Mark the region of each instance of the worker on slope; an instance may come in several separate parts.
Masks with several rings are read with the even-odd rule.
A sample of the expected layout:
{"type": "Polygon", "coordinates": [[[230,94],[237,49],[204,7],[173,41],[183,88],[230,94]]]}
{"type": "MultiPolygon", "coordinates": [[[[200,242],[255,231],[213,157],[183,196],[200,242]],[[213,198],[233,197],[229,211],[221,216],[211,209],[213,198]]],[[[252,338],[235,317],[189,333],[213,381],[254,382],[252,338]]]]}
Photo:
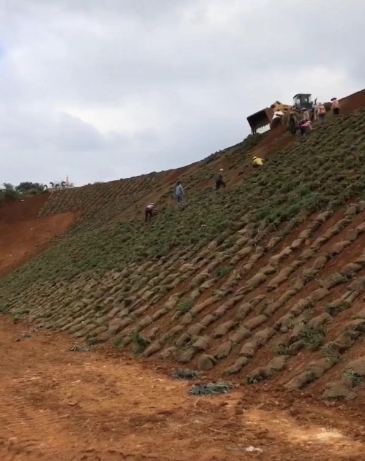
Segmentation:
{"type": "Polygon", "coordinates": [[[252,164],[254,168],[260,167],[263,166],[264,162],[262,158],[254,156],[253,155],[253,159],[252,164]]]}
{"type": "Polygon", "coordinates": [[[292,110],[289,115],[288,125],[290,133],[293,135],[295,135],[297,131],[298,125],[298,119],[295,111],[292,110]]]}
{"type": "Polygon", "coordinates": [[[313,115],[312,120],[315,121],[318,119],[318,109],[317,98],[316,98],[313,104],[313,108],[312,109],[313,115]]]}
{"type": "Polygon", "coordinates": [[[184,200],[185,194],[181,181],[178,181],[175,187],[175,195],[177,202],[178,203],[182,203],[184,200]]]}
{"type": "Polygon", "coordinates": [[[270,125],[272,129],[278,126],[283,122],[284,116],[284,112],[280,111],[275,111],[272,119],[270,125]]]}
{"type": "Polygon", "coordinates": [[[310,120],[310,116],[308,111],[307,109],[303,107],[302,110],[302,121],[308,121],[310,120]]]}
{"type": "Polygon", "coordinates": [[[216,190],[218,190],[222,185],[225,189],[226,185],[226,184],[224,180],[223,179],[223,169],[222,167],[216,175],[215,174],[216,190]]]}
{"type": "Polygon", "coordinates": [[[275,111],[274,114],[273,119],[276,118],[280,118],[281,120],[284,116],[284,112],[279,110],[280,111],[275,111]]]}
{"type": "Polygon", "coordinates": [[[302,142],[305,141],[307,134],[308,131],[313,129],[312,128],[311,122],[312,121],[303,119],[299,124],[300,129],[301,139],[302,142]]]}
{"type": "Polygon", "coordinates": [[[321,125],[324,121],[326,113],[326,109],[324,105],[320,101],[318,104],[318,118],[321,125]]]}
{"type": "Polygon", "coordinates": [[[147,206],[145,210],[145,222],[146,222],[150,221],[155,214],[157,214],[157,209],[155,204],[153,203],[152,203],[148,205],[147,206]]]}
{"type": "Polygon", "coordinates": [[[333,115],[338,116],[340,111],[340,104],[337,98],[332,98],[331,100],[332,104],[331,108],[333,113],[333,115]]]}

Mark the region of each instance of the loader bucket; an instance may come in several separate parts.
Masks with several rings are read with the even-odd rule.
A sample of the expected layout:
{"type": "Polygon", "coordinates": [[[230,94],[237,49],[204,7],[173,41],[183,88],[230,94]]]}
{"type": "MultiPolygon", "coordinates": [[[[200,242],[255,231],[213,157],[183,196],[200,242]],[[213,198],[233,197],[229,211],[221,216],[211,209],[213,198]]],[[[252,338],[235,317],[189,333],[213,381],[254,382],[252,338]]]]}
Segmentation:
{"type": "Polygon", "coordinates": [[[271,108],[266,108],[247,117],[247,120],[251,128],[252,132],[262,132],[266,131],[271,128],[270,127],[270,122],[273,116],[273,112],[271,108]]]}

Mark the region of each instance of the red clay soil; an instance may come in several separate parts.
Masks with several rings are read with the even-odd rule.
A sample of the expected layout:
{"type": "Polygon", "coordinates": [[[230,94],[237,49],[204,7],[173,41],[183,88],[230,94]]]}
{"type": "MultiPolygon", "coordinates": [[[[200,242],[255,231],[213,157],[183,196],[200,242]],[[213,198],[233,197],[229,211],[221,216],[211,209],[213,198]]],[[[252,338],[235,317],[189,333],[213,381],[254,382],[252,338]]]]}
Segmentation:
{"type": "Polygon", "coordinates": [[[39,212],[48,198],[48,194],[45,194],[21,201],[7,202],[0,207],[0,276],[4,275],[17,267],[40,252],[46,249],[48,243],[51,239],[64,233],[77,218],[78,214],[73,212],[69,212],[42,218],[37,218],[39,212]]]}
{"type": "Polygon", "coordinates": [[[19,199],[9,200],[4,203],[0,205],[0,224],[6,223],[8,224],[19,221],[22,221],[35,218],[37,217],[39,212],[45,204],[49,198],[49,194],[44,194],[31,197],[27,198],[22,201],[19,199]]]}
{"type": "Polygon", "coordinates": [[[286,132],[287,128],[286,126],[281,125],[276,128],[270,131],[262,142],[259,143],[258,147],[262,148],[266,147],[271,146],[274,141],[279,138],[286,132]]]}
{"type": "Polygon", "coordinates": [[[61,214],[55,215],[7,224],[0,224],[0,277],[11,271],[29,259],[47,248],[47,244],[52,238],[64,234],[77,217],[77,213],[67,212],[61,214]]]}
{"type": "Polygon", "coordinates": [[[361,405],[343,407],[339,404],[327,406],[309,395],[287,394],[264,387],[261,392],[237,384],[229,394],[210,398],[189,396],[188,390],[192,383],[170,380],[171,369],[152,369],[137,358],[126,355],[115,356],[102,349],[85,352],[72,352],[68,350],[72,344],[69,338],[59,334],[33,331],[25,325],[14,325],[9,318],[2,317],[0,324],[0,387],[3,395],[0,401],[0,460],[5,461],[55,461],[242,461],[254,459],[269,461],[335,461],[363,460],[365,434],[363,423],[363,409],[361,405]]]}
{"type": "Polygon", "coordinates": [[[365,107],[365,90],[361,90],[361,91],[355,93],[351,95],[344,98],[340,99],[341,108],[341,112],[348,112],[353,110],[357,110],[362,108],[365,107]]]}

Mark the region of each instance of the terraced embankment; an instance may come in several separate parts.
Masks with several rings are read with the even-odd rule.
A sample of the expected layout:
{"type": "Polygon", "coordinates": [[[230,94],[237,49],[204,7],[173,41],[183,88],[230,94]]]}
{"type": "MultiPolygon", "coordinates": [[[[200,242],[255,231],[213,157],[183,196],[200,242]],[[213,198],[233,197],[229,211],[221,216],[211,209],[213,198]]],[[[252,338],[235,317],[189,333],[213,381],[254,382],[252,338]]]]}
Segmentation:
{"type": "Polygon", "coordinates": [[[316,128],[304,144],[281,129],[253,138],[181,169],[58,192],[0,208],[1,275],[0,283],[0,343],[0,459],[15,461],[38,459],[68,461],[159,460],[236,461],[244,459],[344,461],[364,459],[365,294],[365,91],[342,100],[342,116],[316,128]],[[200,380],[223,377],[234,385],[230,394],[212,399],[188,397],[188,384],[165,377],[176,367],[200,370],[200,380]],[[179,209],[172,201],[172,187],[177,178],[183,181],[189,200],[179,209]],[[151,199],[159,204],[160,215],[147,225],[143,223],[143,207],[151,199]],[[217,192],[212,189],[212,174],[224,166],[228,188],[217,192]],[[266,157],[265,167],[254,171],[249,164],[254,153],[266,157]]]}
{"type": "Polygon", "coordinates": [[[0,281],[2,312],[10,312],[15,321],[22,319],[30,320],[36,327],[64,331],[89,344],[108,342],[115,347],[133,351],[151,360],[159,359],[210,372],[214,375],[235,376],[242,382],[255,385],[263,381],[284,386],[287,390],[308,388],[328,399],[351,399],[363,390],[365,352],[362,348],[365,320],[362,304],[365,288],[365,221],[364,182],[365,109],[349,110],[364,96],[363,92],[343,100],[344,114],[337,119],[329,118],[324,126],[317,126],[305,144],[280,131],[249,138],[244,142],[183,169],[53,193],[40,212],[41,218],[72,212],[82,213],[82,218],[50,249],[0,281]],[[172,184],[181,177],[188,195],[187,204],[179,209],[171,202],[172,184]],[[146,226],[141,219],[142,206],[152,198],[161,205],[158,217],[146,226]],[[228,173],[228,188],[217,193],[210,187],[212,174],[222,165],[228,173]],[[263,169],[253,171],[250,165],[252,152],[266,153],[267,161],[263,169]]]}

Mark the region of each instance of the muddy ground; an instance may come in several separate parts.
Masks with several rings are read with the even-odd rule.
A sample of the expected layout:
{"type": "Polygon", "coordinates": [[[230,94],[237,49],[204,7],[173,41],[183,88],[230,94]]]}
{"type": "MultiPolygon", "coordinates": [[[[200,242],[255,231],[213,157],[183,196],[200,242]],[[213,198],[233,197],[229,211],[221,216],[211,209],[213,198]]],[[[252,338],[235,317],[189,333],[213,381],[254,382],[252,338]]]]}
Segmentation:
{"type": "Polygon", "coordinates": [[[81,352],[68,351],[73,344],[69,338],[59,334],[35,331],[23,324],[14,324],[7,316],[0,318],[0,460],[5,461],[39,460],[50,461],[114,461],[118,460],[199,461],[271,460],[290,461],[365,460],[365,418],[361,402],[329,404],[314,400],[311,395],[290,394],[264,387],[250,387],[236,382],[231,393],[217,397],[194,397],[187,394],[191,383],[175,381],[170,378],[171,370],[145,363],[140,359],[126,355],[116,356],[103,349],[81,352]]]}

